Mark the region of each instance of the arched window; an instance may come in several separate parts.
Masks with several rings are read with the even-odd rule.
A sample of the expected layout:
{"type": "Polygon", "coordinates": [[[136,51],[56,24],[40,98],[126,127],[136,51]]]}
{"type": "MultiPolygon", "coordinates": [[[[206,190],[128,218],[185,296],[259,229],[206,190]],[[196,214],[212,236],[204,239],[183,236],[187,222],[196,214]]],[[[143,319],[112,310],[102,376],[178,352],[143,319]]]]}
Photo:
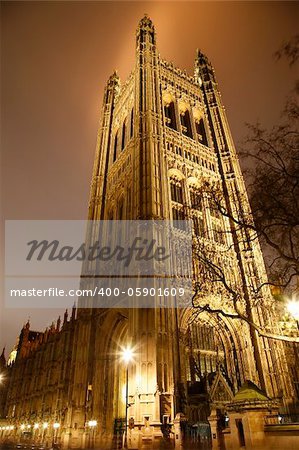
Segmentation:
{"type": "Polygon", "coordinates": [[[200,193],[197,189],[193,189],[190,191],[190,195],[191,207],[192,209],[199,210],[199,212],[202,208],[201,207],[201,203],[202,199],[200,193]]]}
{"type": "Polygon", "coordinates": [[[125,147],[126,141],[126,122],[124,121],[122,129],[122,136],[121,147],[121,151],[123,151],[125,147]]]}
{"type": "Polygon", "coordinates": [[[226,239],[225,235],[226,233],[224,229],[222,228],[222,224],[216,223],[214,221],[213,225],[213,229],[214,239],[217,243],[224,245],[226,243],[226,239]]]}
{"type": "Polygon", "coordinates": [[[165,120],[166,125],[170,128],[176,130],[177,130],[176,120],[175,113],[175,109],[174,104],[175,103],[171,102],[170,103],[164,106],[165,120]]]}
{"type": "Polygon", "coordinates": [[[204,234],[204,222],[202,217],[198,215],[194,215],[193,218],[194,232],[196,236],[203,236],[204,234]]]}
{"type": "Polygon", "coordinates": [[[176,202],[179,203],[183,204],[183,191],[181,183],[175,180],[171,180],[170,182],[171,200],[176,202]]]}
{"type": "Polygon", "coordinates": [[[131,111],[130,126],[130,138],[134,137],[133,136],[134,128],[134,111],[133,107],[131,111]]]}
{"type": "Polygon", "coordinates": [[[117,153],[118,141],[118,131],[117,131],[114,138],[114,142],[113,155],[113,162],[115,162],[117,157],[117,153]]]}
{"type": "Polygon", "coordinates": [[[117,217],[118,220],[122,220],[124,217],[124,203],[123,199],[121,199],[118,204],[117,217]]]}
{"type": "Polygon", "coordinates": [[[203,119],[199,119],[201,120],[196,120],[195,124],[198,141],[204,145],[208,145],[206,133],[203,119]]]}
{"type": "Polygon", "coordinates": [[[174,227],[178,228],[179,229],[185,229],[185,223],[181,221],[184,221],[185,219],[185,215],[183,210],[173,207],[172,210],[172,215],[174,223],[174,227]]]}
{"type": "Polygon", "coordinates": [[[109,221],[113,220],[114,214],[114,213],[113,209],[110,209],[107,215],[107,220],[111,220],[109,221]]]}
{"type": "Polygon", "coordinates": [[[184,110],[186,111],[181,111],[180,115],[180,119],[181,123],[182,133],[186,136],[193,138],[192,130],[191,126],[190,115],[188,110],[184,110]]]}

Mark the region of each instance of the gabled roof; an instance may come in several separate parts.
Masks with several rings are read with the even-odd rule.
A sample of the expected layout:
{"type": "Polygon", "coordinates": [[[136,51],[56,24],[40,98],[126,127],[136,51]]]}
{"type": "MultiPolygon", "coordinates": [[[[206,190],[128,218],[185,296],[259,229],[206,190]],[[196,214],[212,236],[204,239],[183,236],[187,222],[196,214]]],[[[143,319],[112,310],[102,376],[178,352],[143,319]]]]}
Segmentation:
{"type": "Polygon", "coordinates": [[[213,402],[225,402],[232,401],[233,399],[233,393],[226,379],[220,370],[218,370],[210,388],[210,396],[213,402]]]}
{"type": "Polygon", "coordinates": [[[234,397],[234,401],[236,402],[245,401],[251,401],[260,400],[265,401],[269,400],[269,399],[263,391],[251,381],[250,380],[246,380],[245,382],[238,391],[234,397]]]}

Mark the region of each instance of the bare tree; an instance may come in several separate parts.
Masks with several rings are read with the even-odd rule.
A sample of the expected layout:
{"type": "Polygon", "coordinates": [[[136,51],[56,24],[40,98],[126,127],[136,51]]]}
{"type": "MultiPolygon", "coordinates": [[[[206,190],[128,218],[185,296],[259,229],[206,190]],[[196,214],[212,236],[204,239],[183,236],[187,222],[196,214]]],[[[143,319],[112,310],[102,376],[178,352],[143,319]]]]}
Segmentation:
{"type": "MultiPolygon", "coordinates": [[[[298,332],[293,329],[289,334],[283,333],[272,320],[267,310],[280,305],[274,303],[269,291],[269,284],[285,289],[285,292],[298,292],[299,266],[299,136],[298,125],[299,109],[298,104],[299,82],[287,100],[280,124],[269,130],[263,129],[260,124],[249,126],[249,134],[242,151],[242,157],[247,167],[245,174],[250,198],[251,210],[246,207],[247,201],[246,194],[240,194],[233,210],[228,205],[221,186],[205,184],[201,194],[208,199],[210,213],[231,225],[223,228],[229,231],[219,231],[219,226],[211,230],[215,240],[221,233],[225,234],[226,246],[216,246],[204,238],[197,236],[194,242],[195,269],[196,277],[193,296],[194,320],[204,311],[226,317],[247,322],[251,330],[264,337],[291,342],[299,342],[298,332]],[[243,260],[233,252],[252,250],[261,243],[266,261],[269,278],[263,278],[263,268],[258,274],[258,267],[253,267],[251,275],[244,272],[237,273],[230,264],[234,259],[243,260]],[[263,308],[265,320],[261,322],[255,313],[255,307],[263,308]]],[[[299,52],[299,36],[295,36],[276,53],[276,58],[287,57],[291,67],[297,63],[299,52]]]]}
{"type": "MultiPolygon", "coordinates": [[[[285,288],[290,287],[294,290],[298,289],[299,269],[299,130],[298,126],[299,112],[298,98],[299,90],[299,80],[288,97],[281,119],[281,123],[270,130],[266,130],[259,124],[249,126],[249,134],[244,145],[241,155],[247,167],[246,177],[255,227],[264,250],[270,279],[273,283],[278,284],[285,288]]],[[[278,58],[286,57],[289,62],[290,66],[295,66],[298,61],[299,51],[299,34],[284,44],[276,54],[278,58]]]]}

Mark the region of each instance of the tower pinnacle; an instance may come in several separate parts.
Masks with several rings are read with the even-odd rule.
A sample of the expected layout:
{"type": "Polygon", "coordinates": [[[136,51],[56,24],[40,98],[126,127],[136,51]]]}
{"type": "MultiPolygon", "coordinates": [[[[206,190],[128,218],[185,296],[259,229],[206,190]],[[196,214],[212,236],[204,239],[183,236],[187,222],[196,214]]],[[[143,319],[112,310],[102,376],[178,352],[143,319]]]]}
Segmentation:
{"type": "Polygon", "coordinates": [[[154,26],[152,22],[152,21],[148,15],[148,14],[145,13],[143,17],[140,21],[139,24],[139,28],[148,29],[154,31],[154,26]]]}

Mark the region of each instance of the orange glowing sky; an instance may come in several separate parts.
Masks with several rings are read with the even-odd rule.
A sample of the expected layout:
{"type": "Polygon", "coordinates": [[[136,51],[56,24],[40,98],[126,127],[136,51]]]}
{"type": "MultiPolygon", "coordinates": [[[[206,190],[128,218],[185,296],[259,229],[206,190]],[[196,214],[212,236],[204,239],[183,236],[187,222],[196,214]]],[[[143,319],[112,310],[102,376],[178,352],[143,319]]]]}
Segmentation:
{"type": "MultiPolygon", "coordinates": [[[[237,144],[246,134],[245,122],[253,123],[258,120],[268,128],[278,119],[286,96],[293,86],[296,77],[295,68],[289,68],[286,61],[276,61],[272,55],[282,44],[297,32],[299,20],[297,2],[291,2],[118,2],[1,2],[1,85],[2,217],[8,219],[86,219],[88,196],[104,83],[116,67],[122,79],[126,78],[134,64],[135,32],[138,22],[146,11],[155,23],[158,48],[161,56],[192,73],[196,47],[207,53],[214,66],[234,138],[237,144]]],[[[33,328],[42,329],[58,316],[56,311],[44,311],[10,310],[3,307],[1,312],[0,343],[10,348],[24,321],[30,316],[33,328]]]]}

